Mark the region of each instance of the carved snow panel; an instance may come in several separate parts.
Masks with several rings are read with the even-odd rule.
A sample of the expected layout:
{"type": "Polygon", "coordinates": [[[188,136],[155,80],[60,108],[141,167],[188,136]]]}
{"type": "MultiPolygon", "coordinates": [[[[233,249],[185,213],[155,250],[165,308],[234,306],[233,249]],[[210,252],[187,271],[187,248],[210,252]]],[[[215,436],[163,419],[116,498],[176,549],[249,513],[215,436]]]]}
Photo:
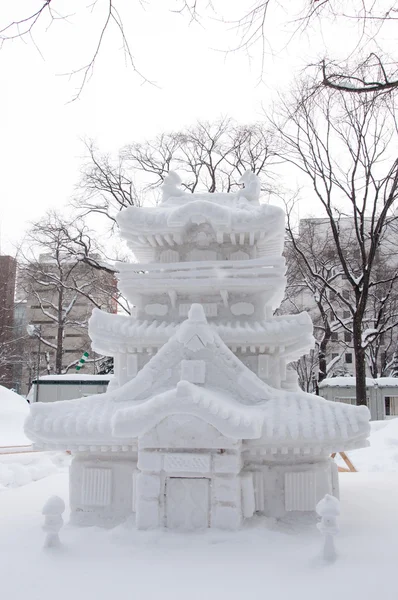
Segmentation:
{"type": "Polygon", "coordinates": [[[170,263],[179,262],[179,254],[177,251],[169,249],[164,251],[160,254],[160,262],[165,263],[170,263]]]}
{"type": "Polygon", "coordinates": [[[210,500],[210,484],[209,479],[203,478],[168,478],[166,482],[166,526],[171,529],[183,530],[182,531],[207,528],[209,526],[210,500]]]}
{"type": "Polygon", "coordinates": [[[269,375],[269,357],[266,355],[260,354],[258,357],[258,376],[262,379],[266,379],[269,375]]]}
{"type": "Polygon", "coordinates": [[[156,304],[149,304],[145,306],[145,313],[151,316],[163,316],[167,314],[168,310],[168,305],[164,304],[154,303],[156,304]]]}
{"type": "Polygon", "coordinates": [[[108,468],[85,467],[83,474],[82,497],[82,504],[86,506],[91,506],[104,507],[110,505],[111,501],[112,485],[112,470],[108,468]]]}
{"type": "Polygon", "coordinates": [[[252,517],[255,511],[255,500],[253,480],[253,474],[248,472],[241,475],[242,504],[242,510],[244,518],[248,518],[252,517]]]}
{"type": "Polygon", "coordinates": [[[138,371],[138,359],[136,354],[129,354],[127,355],[126,366],[127,378],[129,379],[135,377],[138,371]]]}
{"type": "Polygon", "coordinates": [[[254,312],[254,306],[252,303],[244,302],[239,302],[234,304],[232,304],[230,309],[233,315],[237,316],[242,315],[252,315],[254,312]]]}
{"type": "Polygon", "coordinates": [[[209,250],[202,250],[196,249],[194,250],[193,250],[187,254],[187,261],[213,261],[217,260],[217,252],[209,250]]]}
{"type": "Polygon", "coordinates": [[[206,376],[206,365],[205,361],[201,360],[181,360],[181,379],[192,383],[199,384],[204,384],[206,376]]]}
{"type": "Polygon", "coordinates": [[[311,511],[315,509],[316,503],[316,474],[312,471],[306,471],[302,472],[289,472],[285,473],[285,507],[286,511],[311,511]]]}
{"type": "Polygon", "coordinates": [[[230,254],[230,260],[247,260],[250,258],[249,254],[246,253],[240,250],[230,254]]]}
{"type": "Polygon", "coordinates": [[[167,472],[181,472],[204,473],[210,472],[211,468],[211,459],[210,455],[203,455],[184,453],[171,453],[164,456],[164,470],[167,472]]]}

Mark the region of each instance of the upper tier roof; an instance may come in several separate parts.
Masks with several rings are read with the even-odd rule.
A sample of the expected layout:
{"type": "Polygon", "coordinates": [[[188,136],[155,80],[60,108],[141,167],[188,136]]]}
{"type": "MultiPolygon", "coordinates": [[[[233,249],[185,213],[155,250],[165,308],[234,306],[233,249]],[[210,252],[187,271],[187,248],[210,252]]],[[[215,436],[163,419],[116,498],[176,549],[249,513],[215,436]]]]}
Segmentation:
{"type": "Polygon", "coordinates": [[[188,193],[180,187],[181,181],[176,173],[170,172],[163,185],[163,201],[158,207],[149,208],[132,206],[118,213],[117,219],[123,237],[138,236],[165,232],[180,233],[190,224],[199,224],[207,222],[217,231],[242,233],[257,232],[265,232],[267,240],[284,235],[284,211],[277,207],[259,203],[260,186],[258,177],[252,173],[245,173],[241,180],[245,187],[235,193],[188,193]]]}

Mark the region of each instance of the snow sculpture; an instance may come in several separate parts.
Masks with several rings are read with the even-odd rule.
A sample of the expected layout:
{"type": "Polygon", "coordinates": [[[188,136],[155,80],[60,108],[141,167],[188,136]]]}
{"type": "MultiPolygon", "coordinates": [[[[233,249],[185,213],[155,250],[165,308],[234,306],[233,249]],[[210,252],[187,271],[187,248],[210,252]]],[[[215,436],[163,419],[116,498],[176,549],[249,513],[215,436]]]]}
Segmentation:
{"type": "Polygon", "coordinates": [[[42,512],[45,518],[43,529],[46,533],[44,548],[51,548],[60,546],[59,532],[63,525],[63,520],[62,515],[65,509],[65,503],[60,497],[52,495],[43,507],[42,512]]]}
{"type": "Polygon", "coordinates": [[[321,522],[317,524],[318,529],[325,537],[323,552],[323,559],[330,562],[335,560],[337,555],[334,544],[334,537],[339,531],[337,524],[337,517],[340,513],[340,504],[338,499],[328,494],[326,494],[324,498],[317,503],[316,510],[317,514],[321,517],[321,522]]]}
{"type": "Polygon", "coordinates": [[[137,528],[197,529],[206,527],[237,528],[255,513],[273,517],[312,512],[324,494],[338,495],[337,467],[330,458],[331,453],[365,446],[369,430],[368,408],[330,402],[299,391],[293,371],[287,367],[313,346],[312,324],[307,314],[273,317],[283,297],[285,285],[285,263],[282,256],[284,237],[284,212],[279,208],[258,203],[260,183],[256,175],[246,172],[242,178],[244,188],[237,193],[189,193],[182,190],[179,176],[170,172],[163,186],[163,203],[154,208],[128,207],[117,216],[121,232],[139,262],[119,265],[119,287],[135,308],[134,318],[94,311],[89,326],[94,351],[114,357],[115,373],[106,394],[50,404],[33,404],[25,431],[38,448],[71,450],[74,456],[70,471],[70,502],[72,523],[110,525],[125,521],[135,512],[137,528]]]}

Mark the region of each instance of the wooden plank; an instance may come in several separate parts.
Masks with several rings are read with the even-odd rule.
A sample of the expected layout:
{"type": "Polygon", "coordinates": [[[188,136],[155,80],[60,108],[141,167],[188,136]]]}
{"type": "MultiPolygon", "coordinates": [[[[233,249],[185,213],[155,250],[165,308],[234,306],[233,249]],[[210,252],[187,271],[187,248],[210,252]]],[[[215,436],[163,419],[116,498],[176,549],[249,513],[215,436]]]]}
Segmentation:
{"type": "MultiPolygon", "coordinates": [[[[348,467],[348,469],[346,469],[342,467],[338,467],[338,471],[341,472],[357,472],[353,464],[346,454],[345,452],[340,452],[339,454],[344,461],[348,467]]],[[[333,453],[330,457],[334,459],[337,453],[333,453]]]]}

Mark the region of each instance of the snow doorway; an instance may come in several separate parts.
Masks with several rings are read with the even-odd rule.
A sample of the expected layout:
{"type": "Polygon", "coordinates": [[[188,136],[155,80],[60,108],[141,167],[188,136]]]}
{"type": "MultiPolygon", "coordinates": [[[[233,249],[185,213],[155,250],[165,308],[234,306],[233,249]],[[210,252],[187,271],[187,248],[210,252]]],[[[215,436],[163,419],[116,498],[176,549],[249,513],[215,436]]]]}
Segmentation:
{"type": "Polygon", "coordinates": [[[171,529],[184,530],[204,529],[210,526],[210,479],[204,478],[191,478],[171,477],[166,479],[165,493],[166,509],[166,527],[171,529]]]}

